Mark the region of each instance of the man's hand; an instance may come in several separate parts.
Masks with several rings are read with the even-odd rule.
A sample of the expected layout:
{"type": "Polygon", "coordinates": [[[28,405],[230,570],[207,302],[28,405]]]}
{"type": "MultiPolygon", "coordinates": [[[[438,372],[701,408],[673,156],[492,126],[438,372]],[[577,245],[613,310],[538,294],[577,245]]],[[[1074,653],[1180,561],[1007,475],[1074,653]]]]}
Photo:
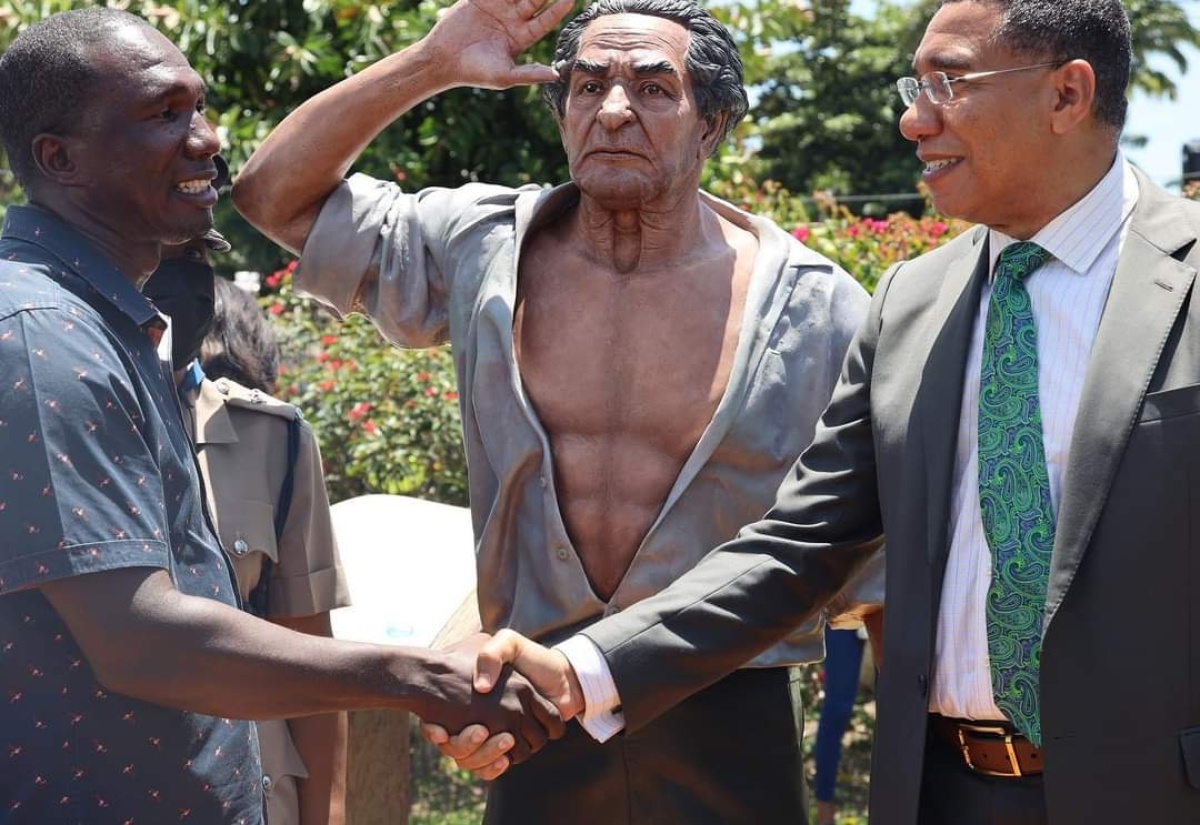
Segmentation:
{"type": "Polygon", "coordinates": [[[506,89],[510,87],[557,81],[559,75],[550,67],[536,63],[517,64],[515,58],[554,29],[573,7],[573,0],[459,0],[453,6],[444,11],[426,39],[430,46],[451,58],[445,66],[455,74],[452,84],[492,89],[506,89]]]}
{"type": "MultiPolygon", "coordinates": [[[[480,694],[489,693],[501,680],[505,665],[511,664],[519,673],[531,682],[540,694],[554,703],[563,721],[569,721],[584,710],[583,693],[576,674],[563,653],[542,646],[511,630],[502,630],[478,650],[474,686],[480,694]]],[[[427,741],[438,746],[441,753],[453,759],[460,768],[471,772],[481,779],[492,780],[504,773],[512,762],[506,754],[515,746],[515,740],[510,734],[502,733],[489,737],[489,729],[482,725],[471,725],[452,737],[445,727],[427,723],[422,726],[422,732],[427,741]]]]}
{"type": "Polygon", "coordinates": [[[469,725],[482,726],[486,730],[505,731],[493,739],[508,736],[504,768],[511,762],[520,762],[541,748],[548,740],[560,737],[565,729],[563,719],[553,704],[538,694],[525,678],[500,664],[491,674],[495,690],[480,692],[472,689],[472,676],[475,671],[477,652],[488,636],[479,634],[441,652],[432,652],[418,690],[417,714],[444,730],[462,731],[469,725]]]}

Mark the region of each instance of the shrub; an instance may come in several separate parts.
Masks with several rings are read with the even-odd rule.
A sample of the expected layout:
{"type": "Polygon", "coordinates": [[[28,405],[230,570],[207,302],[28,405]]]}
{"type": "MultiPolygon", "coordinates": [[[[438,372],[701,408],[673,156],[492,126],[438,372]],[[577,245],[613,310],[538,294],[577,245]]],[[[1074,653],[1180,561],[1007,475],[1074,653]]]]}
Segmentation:
{"type": "Polygon", "coordinates": [[[461,505],[467,504],[465,460],[461,440],[461,422],[453,363],[448,349],[402,350],[387,344],[367,318],[356,314],[340,323],[313,302],[299,298],[291,286],[295,262],[265,278],[266,290],[260,301],[277,324],[283,353],[279,395],[300,408],[313,427],[320,442],[331,502],[371,492],[401,494],[461,505]]]}

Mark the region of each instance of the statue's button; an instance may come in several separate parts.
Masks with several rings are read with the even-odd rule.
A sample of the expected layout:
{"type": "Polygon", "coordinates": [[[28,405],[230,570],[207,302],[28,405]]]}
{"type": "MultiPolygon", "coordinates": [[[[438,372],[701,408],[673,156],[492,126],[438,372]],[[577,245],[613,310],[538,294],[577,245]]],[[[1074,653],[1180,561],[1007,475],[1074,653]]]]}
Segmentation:
{"type": "Polygon", "coordinates": [[[239,556],[243,556],[248,552],[249,548],[247,543],[244,539],[238,538],[233,545],[233,552],[239,556]]]}

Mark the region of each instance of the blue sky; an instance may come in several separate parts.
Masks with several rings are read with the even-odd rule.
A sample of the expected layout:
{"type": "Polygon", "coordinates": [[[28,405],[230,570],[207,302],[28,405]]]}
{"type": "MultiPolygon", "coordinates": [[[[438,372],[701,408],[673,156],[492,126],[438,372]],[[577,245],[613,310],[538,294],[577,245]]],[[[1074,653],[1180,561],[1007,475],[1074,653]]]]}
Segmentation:
{"type": "MultiPolygon", "coordinates": [[[[1151,98],[1137,91],[1131,100],[1127,133],[1145,136],[1149,139],[1143,148],[1126,150],[1130,160],[1142,168],[1153,181],[1177,192],[1182,166],[1182,148],[1184,143],[1200,139],[1200,51],[1187,47],[1188,72],[1181,75],[1168,59],[1156,65],[1174,79],[1178,88],[1177,100],[1151,98]]],[[[852,0],[853,11],[868,16],[878,4],[873,0],[852,0]]],[[[1200,27],[1200,3],[1195,0],[1183,0],[1193,24],[1200,27]]]]}

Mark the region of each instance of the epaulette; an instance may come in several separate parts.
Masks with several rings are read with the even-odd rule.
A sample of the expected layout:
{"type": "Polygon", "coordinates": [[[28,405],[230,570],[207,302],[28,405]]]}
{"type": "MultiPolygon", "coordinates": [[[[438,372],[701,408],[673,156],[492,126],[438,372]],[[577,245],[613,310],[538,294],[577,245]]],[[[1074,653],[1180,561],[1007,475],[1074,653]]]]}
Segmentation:
{"type": "Polygon", "coordinates": [[[212,383],[228,405],[273,415],[289,420],[301,418],[300,410],[292,404],[282,401],[257,389],[248,388],[227,378],[219,378],[212,383]]]}

